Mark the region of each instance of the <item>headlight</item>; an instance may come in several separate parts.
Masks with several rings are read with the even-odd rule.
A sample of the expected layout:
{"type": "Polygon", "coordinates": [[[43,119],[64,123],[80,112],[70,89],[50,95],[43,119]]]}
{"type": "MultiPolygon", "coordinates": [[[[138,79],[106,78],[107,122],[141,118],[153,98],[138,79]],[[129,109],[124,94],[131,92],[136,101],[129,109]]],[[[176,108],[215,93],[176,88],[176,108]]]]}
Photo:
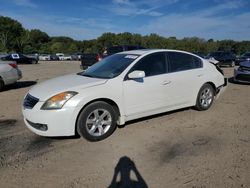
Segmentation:
{"type": "Polygon", "coordinates": [[[72,91],[68,91],[66,92],[60,93],[52,97],[45,102],[41,108],[42,110],[46,110],[61,109],[67,101],[77,94],[77,92],[72,91]]]}

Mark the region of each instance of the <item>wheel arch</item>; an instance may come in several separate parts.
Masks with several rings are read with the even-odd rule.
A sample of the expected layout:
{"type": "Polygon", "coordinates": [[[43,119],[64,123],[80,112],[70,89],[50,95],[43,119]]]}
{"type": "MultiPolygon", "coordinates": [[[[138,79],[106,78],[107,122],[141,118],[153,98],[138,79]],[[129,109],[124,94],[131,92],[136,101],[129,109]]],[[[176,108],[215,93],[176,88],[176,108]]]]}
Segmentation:
{"type": "Polygon", "coordinates": [[[208,84],[211,85],[214,90],[214,94],[216,97],[217,91],[217,89],[215,84],[211,81],[207,82],[202,85],[208,84]]]}
{"type": "Polygon", "coordinates": [[[109,104],[113,107],[115,112],[117,112],[117,116],[119,120],[119,116],[121,115],[120,109],[116,102],[111,99],[107,98],[97,98],[99,99],[94,99],[85,104],[78,113],[77,116],[76,120],[75,121],[75,135],[79,134],[77,132],[77,122],[82,111],[89,105],[95,102],[105,102],[109,104]]]}

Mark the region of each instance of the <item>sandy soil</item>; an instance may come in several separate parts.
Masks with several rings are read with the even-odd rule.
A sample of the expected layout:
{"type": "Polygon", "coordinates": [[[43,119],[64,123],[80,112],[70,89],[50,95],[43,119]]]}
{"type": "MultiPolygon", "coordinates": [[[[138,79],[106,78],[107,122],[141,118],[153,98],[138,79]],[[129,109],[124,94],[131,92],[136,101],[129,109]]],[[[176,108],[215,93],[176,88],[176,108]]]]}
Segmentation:
{"type": "MultiPolygon", "coordinates": [[[[226,91],[214,104],[209,111],[200,112],[190,108],[130,122],[123,128],[117,129],[112,136],[102,142],[92,143],[80,138],[47,138],[38,136],[29,131],[25,126],[22,119],[21,106],[25,93],[35,84],[54,77],[65,74],[79,72],[79,62],[42,62],[36,65],[19,65],[24,75],[17,85],[9,87],[0,94],[0,187],[32,187],[87,187],[156,187],[190,187],[197,188],[220,187],[250,187],[250,85],[236,84],[230,83],[226,91]]],[[[233,68],[224,68],[227,77],[233,77],[233,68]]]]}

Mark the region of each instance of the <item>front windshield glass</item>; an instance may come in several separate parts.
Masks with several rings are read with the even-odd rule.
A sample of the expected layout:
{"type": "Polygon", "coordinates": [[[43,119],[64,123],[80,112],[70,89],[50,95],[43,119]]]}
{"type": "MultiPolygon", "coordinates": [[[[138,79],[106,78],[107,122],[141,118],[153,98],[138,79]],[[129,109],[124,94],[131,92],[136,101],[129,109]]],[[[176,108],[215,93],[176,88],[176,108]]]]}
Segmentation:
{"type": "Polygon", "coordinates": [[[105,58],[101,61],[95,64],[81,74],[82,76],[98,78],[103,78],[108,79],[113,78],[117,76],[123,72],[135,59],[139,57],[139,55],[121,54],[115,54],[105,58]]]}

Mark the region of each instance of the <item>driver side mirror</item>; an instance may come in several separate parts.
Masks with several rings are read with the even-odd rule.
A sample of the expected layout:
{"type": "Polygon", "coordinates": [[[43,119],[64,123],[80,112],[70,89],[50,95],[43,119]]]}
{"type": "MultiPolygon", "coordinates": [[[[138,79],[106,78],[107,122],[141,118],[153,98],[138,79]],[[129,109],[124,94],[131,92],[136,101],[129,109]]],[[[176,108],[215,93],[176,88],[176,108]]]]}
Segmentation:
{"type": "Polygon", "coordinates": [[[133,79],[141,79],[145,77],[145,72],[143,71],[134,71],[128,74],[128,78],[133,79]]]}

